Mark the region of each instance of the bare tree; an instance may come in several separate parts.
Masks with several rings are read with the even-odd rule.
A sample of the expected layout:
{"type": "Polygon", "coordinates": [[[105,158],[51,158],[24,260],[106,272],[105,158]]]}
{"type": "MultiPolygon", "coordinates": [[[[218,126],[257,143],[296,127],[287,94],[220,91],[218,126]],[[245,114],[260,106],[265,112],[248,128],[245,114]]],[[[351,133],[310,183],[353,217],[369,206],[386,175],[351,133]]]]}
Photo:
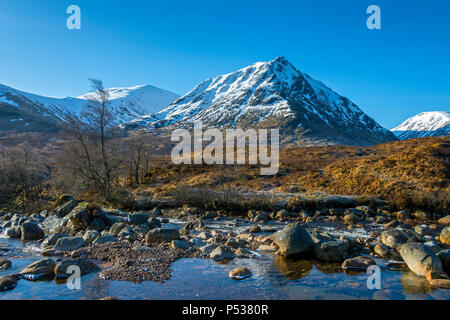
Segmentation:
{"type": "Polygon", "coordinates": [[[65,170],[65,173],[71,176],[86,189],[96,189],[102,192],[106,198],[110,198],[113,187],[118,184],[118,175],[119,161],[115,154],[114,140],[117,136],[116,129],[117,122],[110,108],[110,99],[108,91],[104,87],[102,81],[97,79],[90,79],[92,85],[93,91],[88,97],[86,106],[80,115],[67,115],[65,123],[65,128],[74,143],[70,143],[66,146],[64,154],[60,162],[65,170]]]}

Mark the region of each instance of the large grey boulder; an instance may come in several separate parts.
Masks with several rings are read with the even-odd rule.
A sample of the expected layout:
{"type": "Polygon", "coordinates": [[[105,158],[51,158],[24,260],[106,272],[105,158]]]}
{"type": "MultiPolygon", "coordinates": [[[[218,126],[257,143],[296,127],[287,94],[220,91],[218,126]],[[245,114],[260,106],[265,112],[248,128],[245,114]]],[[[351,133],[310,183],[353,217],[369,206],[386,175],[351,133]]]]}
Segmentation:
{"type": "Polygon", "coordinates": [[[45,235],[42,229],[36,223],[32,222],[27,222],[21,225],[21,239],[24,240],[38,240],[43,239],[45,235]]]}
{"type": "Polygon", "coordinates": [[[57,233],[49,236],[42,242],[41,247],[42,248],[46,248],[53,247],[59,239],[67,237],[70,237],[66,234],[63,234],[57,233]]]}
{"type": "Polygon", "coordinates": [[[135,214],[130,214],[128,217],[128,222],[133,225],[136,225],[147,224],[149,219],[149,215],[147,214],[141,214],[137,213],[135,214]]]}
{"type": "Polygon", "coordinates": [[[288,226],[272,235],[272,240],[276,243],[279,248],[279,253],[284,256],[291,256],[303,253],[311,250],[314,244],[312,239],[308,232],[302,227],[296,223],[292,223],[288,225],[288,226]]]}
{"type": "Polygon", "coordinates": [[[66,237],[58,240],[53,248],[54,250],[63,251],[73,251],[78,249],[84,246],[85,244],[84,239],[81,237],[66,237]]]}
{"type": "Polygon", "coordinates": [[[400,251],[401,256],[411,271],[420,276],[426,277],[428,271],[435,272],[443,272],[443,267],[441,261],[433,252],[430,248],[421,243],[415,242],[403,244],[400,251]]]}

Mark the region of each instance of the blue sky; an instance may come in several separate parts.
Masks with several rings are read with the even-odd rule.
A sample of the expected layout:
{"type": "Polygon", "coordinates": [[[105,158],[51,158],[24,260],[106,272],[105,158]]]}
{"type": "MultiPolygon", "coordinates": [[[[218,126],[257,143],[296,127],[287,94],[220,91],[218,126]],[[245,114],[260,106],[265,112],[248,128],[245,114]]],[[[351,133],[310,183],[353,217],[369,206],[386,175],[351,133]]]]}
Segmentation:
{"type": "Polygon", "coordinates": [[[285,56],[298,69],[321,81],[339,93],[349,98],[383,126],[392,128],[408,117],[423,111],[450,110],[450,0],[423,1],[345,0],[292,1],[214,0],[153,1],[57,0],[1,0],[0,5],[0,83],[30,92],[59,97],[82,95],[89,90],[88,77],[101,78],[107,87],[151,84],[183,95],[203,80],[220,74],[229,73],[258,61],[271,60],[278,56],[285,56]],[[66,26],[66,8],[73,3],[80,6],[82,13],[82,30],[68,30],[66,26]],[[382,11],[382,30],[368,30],[366,26],[366,8],[372,4],[379,5],[382,11]]]}

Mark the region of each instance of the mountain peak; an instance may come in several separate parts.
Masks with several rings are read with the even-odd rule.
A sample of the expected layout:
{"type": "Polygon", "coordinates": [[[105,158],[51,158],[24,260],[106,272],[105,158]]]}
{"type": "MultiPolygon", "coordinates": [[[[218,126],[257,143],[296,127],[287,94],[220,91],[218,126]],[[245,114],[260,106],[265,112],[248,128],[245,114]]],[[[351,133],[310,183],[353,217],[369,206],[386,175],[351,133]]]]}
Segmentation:
{"type": "Polygon", "coordinates": [[[312,137],[332,141],[331,143],[355,144],[364,145],[395,140],[393,134],[380,126],[347,98],[341,96],[320,82],[299,71],[284,57],[280,56],[269,62],[258,62],[234,72],[205,80],[188,93],[160,112],[137,119],[132,122],[132,128],[141,127],[152,129],[170,126],[191,128],[194,122],[199,122],[205,127],[234,128],[279,128],[291,136],[298,131],[308,131],[312,137]]]}
{"type": "Polygon", "coordinates": [[[430,112],[423,112],[412,117],[403,122],[402,124],[391,130],[399,139],[409,139],[418,137],[433,136],[441,136],[445,135],[450,134],[450,112],[442,111],[432,111],[430,112]]]}

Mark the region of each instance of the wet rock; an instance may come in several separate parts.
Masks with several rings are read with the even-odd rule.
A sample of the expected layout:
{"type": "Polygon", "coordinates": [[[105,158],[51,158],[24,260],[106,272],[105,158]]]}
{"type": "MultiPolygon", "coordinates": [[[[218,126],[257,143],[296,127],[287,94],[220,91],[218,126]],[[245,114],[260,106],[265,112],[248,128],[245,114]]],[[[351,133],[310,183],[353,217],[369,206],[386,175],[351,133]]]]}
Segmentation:
{"type": "Polygon", "coordinates": [[[0,270],[6,270],[10,268],[11,266],[11,261],[4,258],[0,258],[0,270]]]}
{"type": "Polygon", "coordinates": [[[441,279],[448,279],[448,275],[444,272],[442,272],[428,271],[426,275],[426,279],[431,282],[432,280],[441,279]]]}
{"type": "Polygon", "coordinates": [[[14,289],[17,285],[17,280],[15,277],[9,276],[1,276],[0,279],[0,292],[9,291],[14,289]]]}
{"type": "Polygon", "coordinates": [[[320,261],[331,262],[342,262],[348,258],[348,249],[347,245],[344,241],[337,240],[333,241],[322,242],[314,246],[313,251],[315,258],[320,261]]]}
{"type": "Polygon", "coordinates": [[[288,219],[290,216],[289,212],[287,210],[283,209],[279,211],[278,211],[275,217],[276,219],[283,220],[288,219]]]}
{"type": "Polygon", "coordinates": [[[178,230],[174,229],[163,229],[160,228],[152,230],[146,235],[146,244],[148,245],[156,243],[169,242],[180,239],[180,234],[178,230]]]}
{"type": "Polygon", "coordinates": [[[171,244],[172,248],[177,249],[183,249],[185,250],[189,248],[189,243],[183,240],[173,240],[171,244]]]}
{"type": "Polygon", "coordinates": [[[448,216],[443,217],[438,220],[438,223],[442,225],[450,225],[450,215],[446,215],[448,216]]]}
{"type": "Polygon", "coordinates": [[[447,245],[450,245],[450,226],[446,227],[441,231],[440,237],[440,241],[443,243],[447,245]]]}
{"type": "Polygon", "coordinates": [[[388,229],[397,228],[400,224],[401,226],[401,222],[397,220],[393,220],[391,222],[384,224],[383,228],[388,229]]]}
{"type": "Polygon", "coordinates": [[[417,233],[422,236],[430,236],[434,237],[436,236],[436,232],[426,225],[416,225],[414,229],[416,233],[417,233]]]}
{"type": "Polygon", "coordinates": [[[429,248],[425,246],[421,243],[415,242],[410,243],[406,243],[401,247],[400,254],[403,259],[411,271],[412,271],[418,275],[425,277],[428,271],[438,272],[442,272],[443,270],[442,264],[440,260],[429,248]]]}
{"type": "Polygon", "coordinates": [[[84,246],[85,244],[84,239],[81,237],[67,237],[59,239],[58,239],[54,247],[53,248],[54,250],[65,251],[73,251],[78,249],[84,246]]]}
{"type": "Polygon", "coordinates": [[[396,251],[392,249],[387,247],[380,243],[378,243],[374,248],[374,252],[384,259],[389,260],[403,261],[399,253],[396,251]]]}
{"type": "Polygon", "coordinates": [[[219,246],[211,252],[210,257],[212,259],[217,261],[219,260],[223,260],[234,259],[235,257],[235,255],[232,250],[228,247],[224,245],[221,245],[219,246]]]}
{"type": "Polygon", "coordinates": [[[24,240],[38,240],[43,239],[45,235],[42,229],[35,223],[31,222],[28,222],[21,225],[21,239],[24,240]]]}
{"type": "Polygon", "coordinates": [[[211,233],[209,232],[202,232],[198,234],[197,237],[203,239],[203,240],[207,240],[213,237],[211,233]]]}
{"type": "Polygon", "coordinates": [[[6,236],[10,238],[17,239],[21,238],[21,227],[19,226],[15,226],[7,228],[5,232],[6,236]]]}
{"type": "Polygon", "coordinates": [[[86,275],[90,273],[100,271],[100,268],[92,261],[88,259],[78,259],[76,260],[67,260],[60,263],[55,267],[55,274],[57,278],[67,278],[74,274],[76,268],[79,268],[82,276],[86,275]]]}
{"type": "Polygon", "coordinates": [[[49,236],[42,242],[41,247],[42,248],[44,248],[53,247],[59,239],[64,238],[69,236],[66,234],[61,234],[57,233],[49,236]]]}
{"type": "Polygon", "coordinates": [[[112,235],[103,235],[105,236],[101,236],[95,239],[93,242],[94,245],[98,245],[108,243],[117,241],[117,239],[112,235]]]}
{"type": "Polygon", "coordinates": [[[149,219],[149,215],[145,214],[130,214],[128,217],[128,222],[133,225],[136,225],[147,224],[149,219]]]}
{"type": "Polygon", "coordinates": [[[257,226],[253,226],[252,229],[251,227],[249,231],[252,233],[260,233],[262,231],[260,226],[259,225],[255,225],[257,226]]]}
{"type": "Polygon", "coordinates": [[[202,219],[195,219],[197,220],[193,221],[186,223],[186,224],[183,229],[186,230],[198,230],[205,226],[205,225],[202,219]]]}
{"type": "Polygon", "coordinates": [[[236,280],[242,280],[248,278],[252,276],[252,272],[249,269],[245,268],[237,268],[230,271],[229,276],[231,279],[236,280]]]}
{"type": "Polygon", "coordinates": [[[20,274],[24,278],[28,280],[37,280],[49,278],[53,276],[54,275],[55,263],[52,259],[43,259],[33,263],[21,271],[20,274]]]}
{"type": "Polygon", "coordinates": [[[428,247],[434,254],[438,254],[442,249],[436,242],[437,241],[432,240],[431,241],[423,242],[424,246],[428,247]]]}
{"type": "Polygon", "coordinates": [[[398,251],[399,251],[402,245],[406,243],[415,242],[420,242],[420,237],[414,231],[410,230],[397,228],[398,229],[392,229],[385,231],[381,234],[381,240],[383,244],[398,251]]]}
{"type": "Polygon", "coordinates": [[[314,244],[312,239],[308,232],[302,227],[296,223],[292,223],[283,229],[272,235],[272,238],[279,248],[279,253],[284,256],[291,256],[303,253],[311,250],[314,244]]]}
{"type": "Polygon", "coordinates": [[[376,265],[376,262],[372,258],[365,256],[359,256],[357,257],[345,260],[342,265],[342,268],[345,270],[366,271],[369,266],[376,265]]]}
{"type": "Polygon", "coordinates": [[[71,257],[73,259],[75,259],[86,256],[87,252],[87,249],[85,248],[81,248],[72,252],[71,257]]]}

